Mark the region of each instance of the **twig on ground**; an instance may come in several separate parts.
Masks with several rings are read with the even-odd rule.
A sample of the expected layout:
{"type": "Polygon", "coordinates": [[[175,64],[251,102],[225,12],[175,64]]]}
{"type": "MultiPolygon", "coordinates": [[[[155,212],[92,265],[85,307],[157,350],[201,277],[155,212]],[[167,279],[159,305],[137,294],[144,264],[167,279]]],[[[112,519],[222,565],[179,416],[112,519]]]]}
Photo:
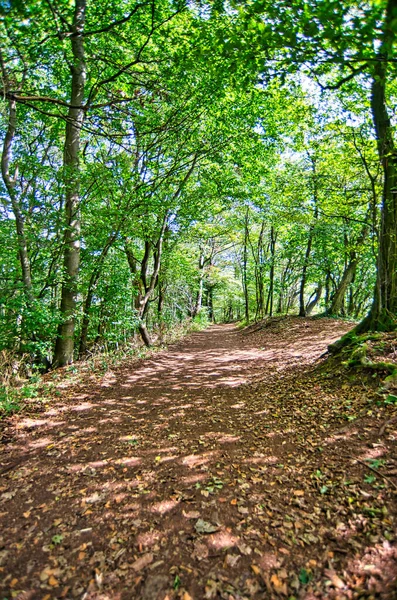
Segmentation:
{"type": "Polygon", "coordinates": [[[384,422],[379,430],[379,436],[382,436],[384,433],[388,425],[389,425],[397,421],[397,416],[387,420],[384,422]]]}
{"type": "Polygon", "coordinates": [[[376,469],[367,464],[366,462],[356,458],[355,461],[363,465],[378,475],[386,480],[397,490],[397,485],[387,476],[376,469]]]}

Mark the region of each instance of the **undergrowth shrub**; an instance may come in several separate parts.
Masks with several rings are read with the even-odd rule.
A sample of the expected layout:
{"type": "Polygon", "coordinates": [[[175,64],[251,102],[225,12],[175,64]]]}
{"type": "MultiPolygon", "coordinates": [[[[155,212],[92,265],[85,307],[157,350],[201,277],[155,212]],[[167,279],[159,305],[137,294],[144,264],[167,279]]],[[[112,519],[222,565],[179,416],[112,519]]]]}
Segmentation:
{"type": "Polygon", "coordinates": [[[205,329],[210,325],[210,321],[208,317],[208,313],[206,311],[202,311],[197,315],[195,316],[191,322],[189,329],[194,332],[195,331],[200,331],[205,329]]]}

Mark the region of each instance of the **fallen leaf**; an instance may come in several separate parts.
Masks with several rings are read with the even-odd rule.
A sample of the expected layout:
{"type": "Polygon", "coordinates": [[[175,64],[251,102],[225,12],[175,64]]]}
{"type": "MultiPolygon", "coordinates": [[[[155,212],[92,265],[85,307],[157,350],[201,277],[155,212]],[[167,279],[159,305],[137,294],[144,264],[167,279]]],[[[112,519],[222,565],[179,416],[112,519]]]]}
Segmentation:
{"type": "Polygon", "coordinates": [[[44,582],[45,581],[49,579],[51,573],[49,568],[47,567],[41,572],[39,578],[40,576],[40,581],[44,582]]]}
{"type": "Polygon", "coordinates": [[[239,560],[241,559],[241,556],[238,555],[228,554],[227,555],[224,562],[225,567],[229,567],[234,568],[239,560]]]}
{"type": "Polygon", "coordinates": [[[281,579],[287,579],[288,577],[287,571],[284,569],[280,569],[278,572],[278,577],[281,579]]]}
{"type": "Polygon", "coordinates": [[[242,542],[238,542],[237,546],[239,550],[243,555],[248,556],[252,554],[252,548],[242,542]]]}
{"type": "Polygon", "coordinates": [[[141,570],[147,566],[152,562],[154,557],[152,553],[149,553],[144,555],[139,558],[131,565],[133,569],[137,572],[141,570]]]}
{"type": "Polygon", "coordinates": [[[218,531],[219,527],[216,526],[200,518],[201,519],[198,519],[195,525],[195,530],[200,534],[209,534],[218,531]]]}
{"type": "Polygon", "coordinates": [[[188,512],[182,511],[182,513],[185,518],[192,519],[198,519],[200,516],[200,512],[198,511],[186,511],[188,512]]]}
{"type": "Polygon", "coordinates": [[[324,572],[330,580],[333,586],[338,589],[345,587],[345,583],[343,581],[336,573],[333,569],[326,569],[324,572]]]}
{"type": "Polygon", "coordinates": [[[194,545],[193,557],[199,561],[203,560],[207,558],[209,554],[209,550],[207,546],[204,544],[198,541],[196,541],[194,545]]]}
{"type": "Polygon", "coordinates": [[[273,586],[277,593],[282,593],[280,594],[286,595],[288,594],[287,587],[286,583],[281,581],[277,575],[273,574],[270,580],[273,585],[273,586]]]}

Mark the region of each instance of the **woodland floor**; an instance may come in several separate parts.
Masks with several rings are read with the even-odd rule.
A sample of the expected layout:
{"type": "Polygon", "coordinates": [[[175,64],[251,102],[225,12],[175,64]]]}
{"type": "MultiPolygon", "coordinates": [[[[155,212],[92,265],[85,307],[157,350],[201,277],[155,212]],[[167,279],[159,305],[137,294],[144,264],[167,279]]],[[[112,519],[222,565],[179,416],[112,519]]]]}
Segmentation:
{"type": "Polygon", "coordinates": [[[126,365],[53,401],[44,411],[9,418],[3,440],[0,491],[0,598],[41,599],[131,600],[313,598],[397,598],[397,551],[396,544],[397,440],[396,405],[386,404],[376,392],[377,382],[359,371],[350,372],[318,359],[330,343],[351,327],[347,323],[323,319],[285,319],[264,328],[252,327],[241,331],[230,325],[215,326],[190,336],[146,360],[126,365]]]}

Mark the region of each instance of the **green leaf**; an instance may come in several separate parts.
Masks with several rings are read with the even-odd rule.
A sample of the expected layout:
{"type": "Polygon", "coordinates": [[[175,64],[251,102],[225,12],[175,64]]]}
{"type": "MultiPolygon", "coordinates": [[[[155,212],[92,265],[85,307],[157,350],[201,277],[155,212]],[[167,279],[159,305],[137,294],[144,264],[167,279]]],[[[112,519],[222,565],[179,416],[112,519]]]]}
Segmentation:
{"type": "Polygon", "coordinates": [[[178,590],[181,584],[181,580],[179,576],[180,575],[176,575],[173,584],[173,588],[174,590],[178,590]]]}
{"type": "Polygon", "coordinates": [[[393,395],[394,394],[389,394],[386,399],[385,402],[385,404],[397,404],[397,396],[393,395]]]}
{"type": "Polygon", "coordinates": [[[302,568],[299,573],[298,577],[300,582],[305,585],[310,582],[313,577],[312,573],[308,572],[305,568],[302,568]]]}
{"type": "Polygon", "coordinates": [[[64,538],[64,536],[60,534],[57,534],[53,536],[51,540],[54,545],[58,545],[61,544],[64,538]]]}
{"type": "Polygon", "coordinates": [[[371,484],[376,481],[376,477],[373,475],[367,475],[364,477],[364,481],[367,483],[371,484]]]}
{"type": "Polygon", "coordinates": [[[385,461],[382,459],[368,459],[369,465],[370,466],[375,469],[377,469],[382,466],[384,465],[385,461]]]}

